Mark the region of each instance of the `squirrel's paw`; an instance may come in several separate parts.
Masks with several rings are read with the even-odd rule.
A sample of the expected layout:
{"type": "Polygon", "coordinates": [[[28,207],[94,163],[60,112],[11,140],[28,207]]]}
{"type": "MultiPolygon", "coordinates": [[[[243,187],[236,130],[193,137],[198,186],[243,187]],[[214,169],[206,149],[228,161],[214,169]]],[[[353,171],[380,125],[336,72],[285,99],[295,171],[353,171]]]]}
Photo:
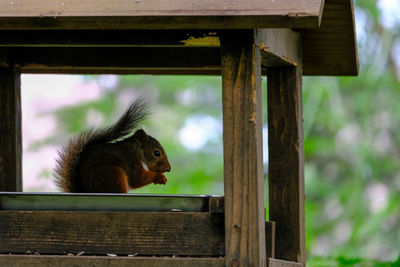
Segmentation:
{"type": "Polygon", "coordinates": [[[167,178],[161,173],[157,173],[153,182],[155,184],[166,184],[167,182],[167,178]]]}

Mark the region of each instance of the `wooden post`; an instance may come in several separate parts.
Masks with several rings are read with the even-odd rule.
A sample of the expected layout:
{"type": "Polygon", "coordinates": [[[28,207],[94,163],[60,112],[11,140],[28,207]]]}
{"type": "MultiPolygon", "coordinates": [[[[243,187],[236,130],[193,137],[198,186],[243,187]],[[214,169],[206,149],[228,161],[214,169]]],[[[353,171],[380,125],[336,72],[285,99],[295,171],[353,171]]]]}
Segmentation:
{"type": "Polygon", "coordinates": [[[297,67],[280,67],[268,69],[268,120],[269,154],[269,206],[270,204],[269,216],[270,220],[276,222],[276,232],[275,255],[277,259],[305,263],[305,237],[304,214],[304,146],[302,111],[302,93],[301,88],[302,70],[301,65],[297,67]]]}
{"type": "Polygon", "coordinates": [[[261,66],[259,49],[255,44],[255,31],[250,29],[245,31],[233,31],[221,33],[222,78],[223,90],[223,133],[224,155],[225,217],[225,248],[227,266],[266,266],[265,241],[264,177],[263,172],[262,145],[261,100],[261,66]]]}
{"type": "Polygon", "coordinates": [[[20,86],[20,75],[19,71],[12,68],[0,68],[0,191],[22,191],[22,165],[21,158],[22,152],[21,129],[21,109],[20,86]]]}

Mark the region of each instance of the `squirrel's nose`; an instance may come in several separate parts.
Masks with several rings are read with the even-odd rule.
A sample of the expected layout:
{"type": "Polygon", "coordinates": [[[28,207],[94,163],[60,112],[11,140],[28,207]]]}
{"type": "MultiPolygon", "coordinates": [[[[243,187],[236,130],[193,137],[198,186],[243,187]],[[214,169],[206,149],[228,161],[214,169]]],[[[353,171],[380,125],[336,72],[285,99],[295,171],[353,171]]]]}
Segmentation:
{"type": "Polygon", "coordinates": [[[170,163],[169,165],[169,161],[166,167],[166,171],[165,169],[166,172],[170,172],[171,168],[170,163]]]}

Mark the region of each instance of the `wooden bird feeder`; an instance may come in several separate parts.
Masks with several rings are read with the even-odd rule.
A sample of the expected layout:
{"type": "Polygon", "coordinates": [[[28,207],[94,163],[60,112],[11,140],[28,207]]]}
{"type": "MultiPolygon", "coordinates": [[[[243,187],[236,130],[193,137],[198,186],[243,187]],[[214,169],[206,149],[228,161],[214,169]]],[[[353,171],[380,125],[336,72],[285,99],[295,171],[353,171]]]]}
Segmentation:
{"type": "Polygon", "coordinates": [[[302,113],[302,75],[358,75],[358,65],[354,24],[353,4],[350,0],[69,0],[0,0],[0,191],[0,262],[1,266],[38,266],[83,265],[110,266],[305,266],[304,192],[304,163],[302,113]],[[222,75],[224,167],[224,197],[204,196],[183,196],[44,194],[39,195],[22,193],[20,73],[210,74],[222,75]],[[265,222],[261,108],[261,76],[267,74],[268,99],[269,189],[269,222],[265,222]]]}

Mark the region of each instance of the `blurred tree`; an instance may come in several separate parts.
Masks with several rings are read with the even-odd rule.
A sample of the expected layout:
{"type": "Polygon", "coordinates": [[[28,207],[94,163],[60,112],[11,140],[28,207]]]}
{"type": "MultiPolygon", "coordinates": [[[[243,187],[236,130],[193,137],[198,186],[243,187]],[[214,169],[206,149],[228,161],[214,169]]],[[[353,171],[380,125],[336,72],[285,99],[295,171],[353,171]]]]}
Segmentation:
{"type": "Polygon", "coordinates": [[[343,77],[338,78],[314,77],[304,78],[304,115],[306,166],[306,192],[307,200],[306,207],[307,249],[310,255],[374,258],[386,260],[395,260],[399,254],[400,242],[400,171],[399,167],[400,149],[400,136],[398,132],[400,120],[400,86],[399,82],[400,50],[400,16],[400,4],[396,1],[371,1],[356,1],[356,14],[360,67],[360,76],[355,78],[343,77]]]}

